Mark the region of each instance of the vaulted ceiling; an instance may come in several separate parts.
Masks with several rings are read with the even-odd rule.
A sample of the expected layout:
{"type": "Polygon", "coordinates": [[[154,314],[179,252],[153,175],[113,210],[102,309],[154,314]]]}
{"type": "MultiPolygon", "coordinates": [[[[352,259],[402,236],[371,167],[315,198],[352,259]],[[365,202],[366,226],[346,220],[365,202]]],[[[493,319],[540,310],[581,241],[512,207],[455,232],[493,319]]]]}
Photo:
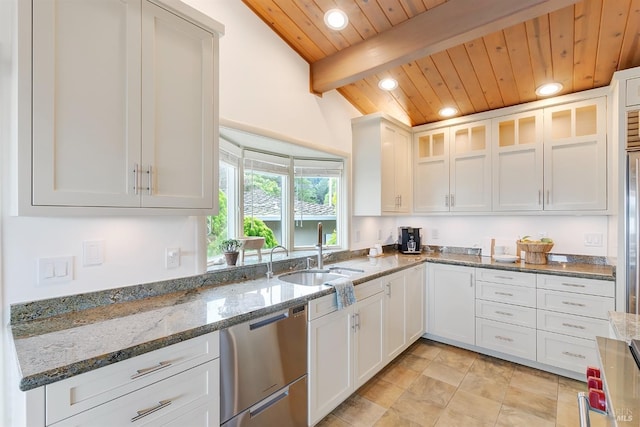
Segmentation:
{"type": "Polygon", "coordinates": [[[335,88],[362,113],[384,112],[412,126],[441,120],[437,113],[443,106],[454,106],[463,115],[514,105],[539,99],[535,92],[536,87],[550,81],[560,82],[564,86],[561,95],[609,85],[614,71],[640,66],[640,0],[287,0],[242,0],[249,7],[302,57],[310,64],[310,91],[320,94],[335,88]],[[349,25],[342,31],[329,30],[324,23],[324,12],[336,7],[345,11],[349,18],[349,25]],[[378,87],[379,80],[390,75],[399,82],[398,88],[387,92],[378,87]]]}

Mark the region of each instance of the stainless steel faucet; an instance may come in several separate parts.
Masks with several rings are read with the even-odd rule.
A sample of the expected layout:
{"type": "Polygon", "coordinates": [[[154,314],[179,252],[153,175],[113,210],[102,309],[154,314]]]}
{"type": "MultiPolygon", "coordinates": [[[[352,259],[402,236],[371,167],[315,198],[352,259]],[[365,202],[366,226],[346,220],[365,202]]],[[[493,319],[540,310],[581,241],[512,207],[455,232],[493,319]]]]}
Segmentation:
{"type": "Polygon", "coordinates": [[[288,251],[285,247],[281,245],[276,245],[278,246],[273,247],[270,252],[270,259],[268,265],[268,269],[266,274],[269,279],[273,277],[273,269],[272,265],[273,257],[273,253],[276,249],[281,248],[286,252],[286,253],[288,257],[288,251]]]}
{"type": "Polygon", "coordinates": [[[317,250],[318,250],[317,259],[317,268],[319,269],[323,269],[323,257],[322,250],[323,252],[322,242],[323,244],[322,237],[322,222],[318,222],[318,242],[316,246],[317,250]]]}

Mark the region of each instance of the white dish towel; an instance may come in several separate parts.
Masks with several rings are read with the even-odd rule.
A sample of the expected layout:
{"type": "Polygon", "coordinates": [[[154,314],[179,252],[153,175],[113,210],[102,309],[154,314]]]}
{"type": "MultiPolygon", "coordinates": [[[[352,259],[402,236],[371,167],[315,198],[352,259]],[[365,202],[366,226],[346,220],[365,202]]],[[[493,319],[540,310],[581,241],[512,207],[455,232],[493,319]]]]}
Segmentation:
{"type": "Polygon", "coordinates": [[[336,292],[337,306],[338,310],[342,309],[346,307],[355,303],[356,301],[353,282],[347,278],[339,278],[326,283],[326,285],[333,286],[336,292]]]}

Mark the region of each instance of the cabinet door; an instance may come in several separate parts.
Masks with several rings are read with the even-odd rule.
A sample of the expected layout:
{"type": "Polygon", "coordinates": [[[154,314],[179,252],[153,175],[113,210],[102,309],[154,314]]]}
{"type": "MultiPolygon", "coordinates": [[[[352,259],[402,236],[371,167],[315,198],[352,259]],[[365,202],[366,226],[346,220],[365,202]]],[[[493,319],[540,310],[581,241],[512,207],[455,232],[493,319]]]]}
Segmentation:
{"type": "Polygon", "coordinates": [[[412,193],[411,190],[411,171],[410,154],[411,138],[409,133],[397,128],[396,135],[394,157],[394,178],[395,192],[398,198],[397,203],[396,212],[408,213],[410,209],[412,193]]]}
{"type": "Polygon", "coordinates": [[[353,356],[352,352],[353,340],[353,309],[346,309],[334,312],[310,322],[309,339],[309,425],[313,425],[321,419],[349,396],[354,391],[353,376],[353,356]]]}
{"type": "Polygon", "coordinates": [[[384,357],[383,338],[384,298],[385,294],[381,292],[359,302],[355,308],[355,321],[356,331],[354,345],[355,388],[359,387],[375,375],[384,365],[386,361],[384,357]]]}
{"type": "Polygon", "coordinates": [[[593,100],[583,101],[544,109],[545,130],[544,147],[544,181],[545,185],[544,210],[578,211],[583,210],[603,210],[607,208],[607,160],[606,137],[606,105],[605,98],[598,98],[593,100]]]}
{"type": "Polygon", "coordinates": [[[395,273],[384,278],[385,282],[385,344],[385,354],[387,361],[390,361],[402,352],[406,346],[405,319],[405,294],[404,273],[395,273]]]}
{"type": "Polygon", "coordinates": [[[213,34],[151,3],[143,2],[142,44],[142,173],[141,181],[142,205],[146,207],[213,208],[213,189],[218,163],[214,159],[217,149],[214,132],[214,85],[216,81],[214,62],[214,48],[218,42],[213,34]]]}
{"type": "Polygon", "coordinates": [[[33,5],[32,201],[33,205],[68,206],[139,206],[139,197],[134,194],[135,180],[132,165],[139,162],[140,152],[140,1],[102,0],[89,1],[77,0],[34,0],[33,5]]]}
{"type": "Polygon", "coordinates": [[[381,135],[381,167],[382,171],[381,190],[381,194],[382,210],[388,212],[395,212],[398,208],[398,200],[395,183],[396,163],[395,156],[397,129],[389,124],[382,122],[381,135]]]}
{"type": "Polygon", "coordinates": [[[425,272],[424,265],[410,269],[405,272],[405,310],[406,332],[406,340],[408,345],[420,338],[424,332],[424,300],[425,280],[424,282],[425,272]]]}
{"type": "Polygon", "coordinates": [[[527,211],[542,210],[543,176],[543,142],[542,110],[519,114],[500,118],[492,120],[493,148],[492,156],[493,160],[493,211],[527,211]]]}
{"type": "Polygon", "coordinates": [[[491,211],[491,161],[490,124],[486,122],[477,122],[451,128],[450,169],[450,198],[449,202],[451,211],[468,211],[472,212],[485,211],[491,211]]]}
{"type": "Polygon", "coordinates": [[[414,145],[415,172],[413,185],[414,191],[414,211],[419,212],[440,212],[449,210],[449,129],[440,129],[435,131],[424,132],[416,135],[414,145]]]}
{"type": "Polygon", "coordinates": [[[475,270],[469,267],[465,267],[431,264],[428,267],[428,281],[427,285],[428,293],[427,299],[428,303],[428,333],[453,340],[473,345],[475,344],[475,270]]]}

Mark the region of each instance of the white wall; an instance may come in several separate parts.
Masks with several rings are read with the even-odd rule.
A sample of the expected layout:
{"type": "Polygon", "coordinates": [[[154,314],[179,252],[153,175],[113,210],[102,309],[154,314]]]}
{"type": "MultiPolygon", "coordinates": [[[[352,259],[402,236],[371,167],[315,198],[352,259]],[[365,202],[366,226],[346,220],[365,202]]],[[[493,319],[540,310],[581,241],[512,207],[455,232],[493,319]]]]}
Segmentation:
{"type": "MultiPolygon", "coordinates": [[[[8,217],[5,210],[2,220],[3,233],[2,240],[4,269],[2,273],[4,307],[12,303],[118,287],[194,274],[198,272],[196,231],[198,220],[189,217],[55,218],[8,217]],[[75,256],[75,281],[42,287],[36,284],[36,260],[41,257],[75,256]],[[82,242],[86,240],[105,240],[105,262],[100,266],[82,267],[82,242]],[[164,269],[164,249],[178,245],[182,251],[182,264],[179,269],[169,270],[164,269]]],[[[321,98],[309,93],[309,66],[245,6],[239,1],[217,0],[189,0],[191,4],[225,25],[226,33],[221,42],[220,114],[223,118],[288,136],[319,147],[325,146],[347,152],[351,150],[350,119],[360,114],[336,92],[327,93],[321,98]]],[[[0,144],[3,167],[2,183],[6,202],[8,150],[11,138],[2,133],[0,144]]]]}
{"type": "Polygon", "coordinates": [[[418,216],[414,217],[385,218],[353,217],[351,233],[355,248],[363,248],[370,247],[376,243],[389,244],[397,240],[397,226],[421,227],[423,244],[446,246],[481,247],[484,238],[495,238],[509,243],[525,235],[536,237],[542,233],[554,240],[553,252],[557,253],[602,256],[616,256],[617,251],[615,233],[615,228],[610,231],[609,217],[605,216],[418,216]],[[602,247],[584,246],[585,233],[600,233],[602,238],[602,247]],[[356,242],[358,232],[361,237],[356,242]]]}

